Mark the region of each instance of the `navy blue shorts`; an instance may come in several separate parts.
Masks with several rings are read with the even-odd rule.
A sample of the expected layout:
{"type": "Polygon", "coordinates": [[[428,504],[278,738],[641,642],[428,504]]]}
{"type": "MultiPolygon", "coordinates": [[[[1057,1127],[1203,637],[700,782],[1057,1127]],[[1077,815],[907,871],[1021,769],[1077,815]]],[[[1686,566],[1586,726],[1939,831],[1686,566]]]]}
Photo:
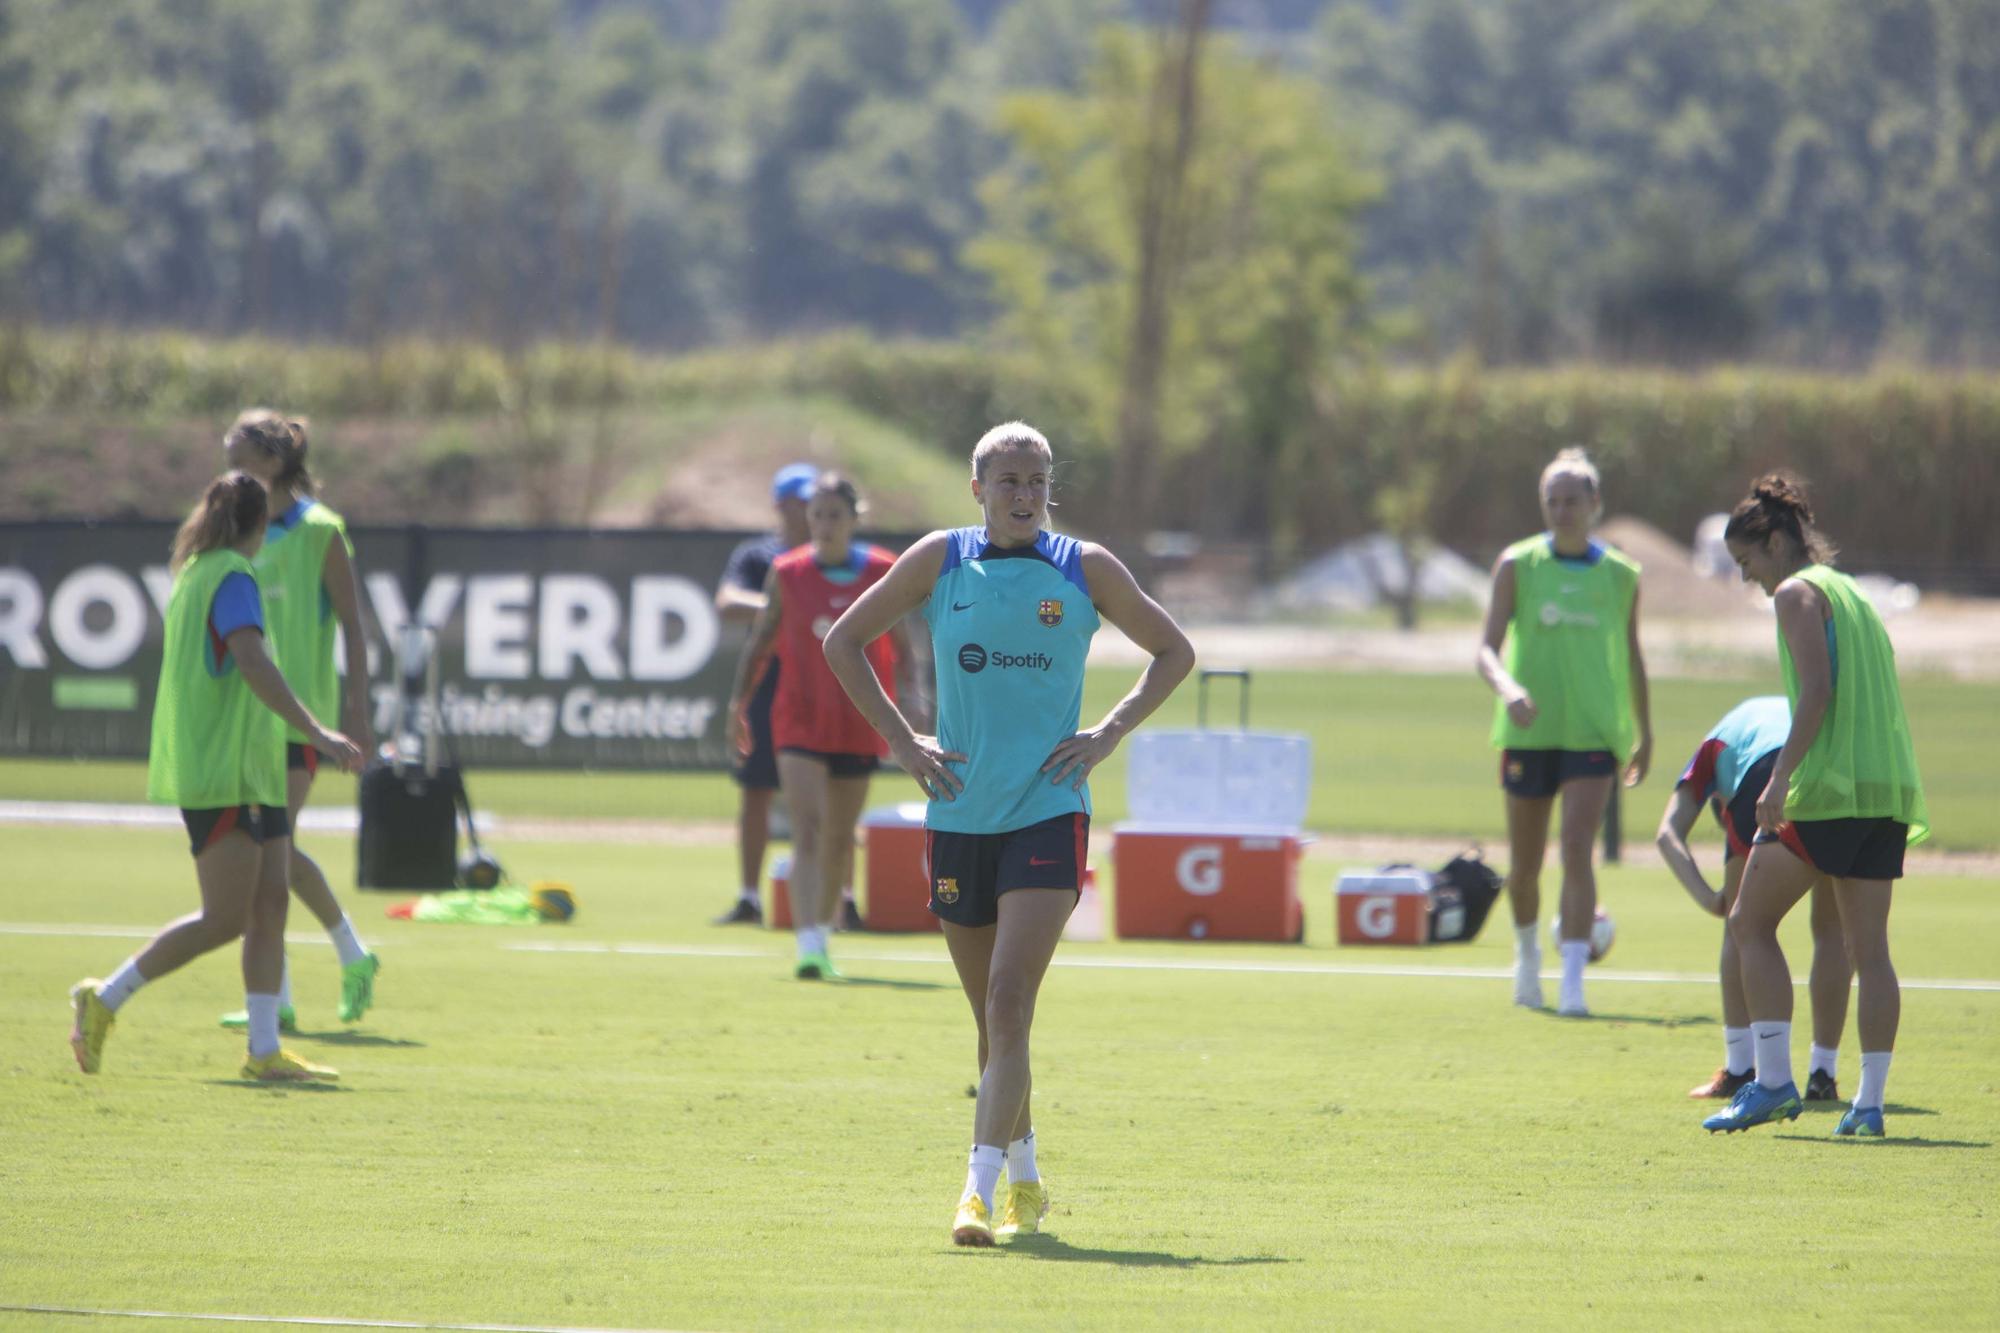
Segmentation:
{"type": "Polygon", "coordinates": [[[768,666],[762,680],[748,702],[746,712],[752,739],[752,750],[747,756],[740,756],[732,777],[739,786],[751,790],[776,790],[779,784],[772,733],[771,715],[776,693],[780,663],[774,658],[768,666]]]}
{"type": "Polygon", "coordinates": [[[1814,869],[1836,878],[1891,880],[1902,878],[1909,826],[1887,817],[1786,822],[1776,836],[1760,831],[1754,841],[1760,845],[1778,841],[1814,869]]]}
{"type": "Polygon", "coordinates": [[[290,835],[288,812],[282,807],[242,805],[235,807],[196,809],[182,808],[180,812],[189,835],[191,854],[197,857],[232,831],[243,831],[257,844],[290,835]]]}
{"type": "Polygon", "coordinates": [[[1611,776],[1617,772],[1617,760],[1609,750],[1505,749],[1501,757],[1501,780],[1503,788],[1509,794],[1526,798],[1546,798],[1555,796],[1563,784],[1573,779],[1611,776]]]}
{"type": "Polygon", "coordinates": [[[1768,783],[1779,753],[1775,749],[1757,760],[1741,776],[1734,796],[1725,809],[1717,802],[1716,815],[1725,832],[1728,858],[1746,857],[1757,838],[1756,804],[1768,783]]]}
{"type": "Polygon", "coordinates": [[[959,833],[926,829],[926,875],[932,887],[929,910],[942,920],[969,927],[991,926],[997,922],[999,895],[1023,888],[1064,889],[1079,895],[1087,854],[1089,816],[1080,812],[1060,815],[1016,830],[989,834],[959,833]]]}
{"type": "Polygon", "coordinates": [[[315,775],[320,762],[320,754],[314,746],[288,742],[286,749],[288,770],[301,770],[307,773],[309,777],[315,775]]]}
{"type": "Polygon", "coordinates": [[[781,753],[794,755],[818,761],[826,767],[829,777],[836,778],[864,777],[874,774],[880,767],[880,758],[873,754],[864,754],[820,751],[790,746],[782,748],[781,753]]]}

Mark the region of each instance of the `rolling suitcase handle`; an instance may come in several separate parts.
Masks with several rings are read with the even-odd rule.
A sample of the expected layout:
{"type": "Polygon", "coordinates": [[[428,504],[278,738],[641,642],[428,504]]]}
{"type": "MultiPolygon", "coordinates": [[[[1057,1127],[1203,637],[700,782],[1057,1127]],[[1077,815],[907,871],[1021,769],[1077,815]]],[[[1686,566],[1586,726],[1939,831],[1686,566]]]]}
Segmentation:
{"type": "MultiPolygon", "coordinates": [[[[399,741],[406,734],[419,740],[422,755],[422,767],[426,778],[436,778],[439,766],[438,731],[441,725],[439,697],[439,657],[436,631],[428,626],[410,621],[398,631],[395,655],[395,669],[397,680],[396,711],[390,730],[391,737],[399,741]],[[416,724],[409,717],[412,704],[411,688],[419,674],[422,681],[421,707],[417,711],[416,724]],[[414,659],[423,661],[420,674],[414,666],[414,659]],[[420,736],[416,727],[419,723],[424,727],[420,736]]],[[[393,765],[399,773],[407,770],[409,762],[399,743],[393,765]]]]}
{"type": "Polygon", "coordinates": [[[1197,702],[1198,728],[1208,729],[1208,688],[1212,678],[1234,679],[1239,684],[1239,729],[1247,732],[1249,728],[1249,694],[1251,673],[1246,669],[1203,669],[1198,672],[1197,702]]]}

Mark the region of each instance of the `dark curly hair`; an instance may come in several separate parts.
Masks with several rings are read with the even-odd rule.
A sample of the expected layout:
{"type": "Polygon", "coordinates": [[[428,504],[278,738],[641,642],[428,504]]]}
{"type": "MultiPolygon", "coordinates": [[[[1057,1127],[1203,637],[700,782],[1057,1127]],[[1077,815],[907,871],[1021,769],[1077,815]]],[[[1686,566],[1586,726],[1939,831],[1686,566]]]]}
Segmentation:
{"type": "Polygon", "coordinates": [[[1726,540],[1750,544],[1765,544],[1774,533],[1786,534],[1809,563],[1831,564],[1837,549],[1814,525],[1813,514],[1801,481],[1787,472],[1772,472],[1754,481],[1749,495],[1733,509],[1724,532],[1726,540]]]}

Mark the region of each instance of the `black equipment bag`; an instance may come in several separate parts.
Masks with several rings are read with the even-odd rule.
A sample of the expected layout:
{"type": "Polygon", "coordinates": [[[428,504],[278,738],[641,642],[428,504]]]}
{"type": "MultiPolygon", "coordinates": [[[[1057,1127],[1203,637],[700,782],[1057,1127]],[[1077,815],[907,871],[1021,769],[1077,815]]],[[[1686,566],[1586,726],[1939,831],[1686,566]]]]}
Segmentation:
{"type": "Polygon", "coordinates": [[[428,627],[410,624],[399,633],[396,650],[397,704],[389,734],[395,737],[393,759],[387,751],[364,770],[359,786],[359,842],[357,852],[357,884],[361,888],[447,890],[462,882],[468,887],[491,888],[503,878],[499,865],[481,850],[455,746],[441,721],[436,634],[428,627]],[[458,818],[463,811],[472,853],[462,866],[458,854],[458,818]]]}
{"type": "Polygon", "coordinates": [[[1480,849],[1474,847],[1455,857],[1434,874],[1429,910],[1429,938],[1433,943],[1470,942],[1476,938],[1503,887],[1503,879],[1484,862],[1480,849]]]}
{"type": "Polygon", "coordinates": [[[462,797],[462,778],[456,765],[439,765],[435,770],[377,762],[364,770],[359,783],[359,839],[356,876],[359,888],[441,890],[453,888],[458,876],[458,814],[462,797]]]}

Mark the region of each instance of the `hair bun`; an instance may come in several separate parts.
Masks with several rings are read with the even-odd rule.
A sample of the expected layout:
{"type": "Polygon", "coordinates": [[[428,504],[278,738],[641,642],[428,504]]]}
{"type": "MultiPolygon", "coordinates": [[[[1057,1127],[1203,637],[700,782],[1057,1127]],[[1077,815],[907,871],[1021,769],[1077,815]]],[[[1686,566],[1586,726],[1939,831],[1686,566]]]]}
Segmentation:
{"type": "Polygon", "coordinates": [[[1773,472],[1758,479],[1752,486],[1752,498],[1760,503],[1794,511],[1802,522],[1811,523],[1812,515],[1803,487],[1796,478],[1782,472],[1773,472]]]}

